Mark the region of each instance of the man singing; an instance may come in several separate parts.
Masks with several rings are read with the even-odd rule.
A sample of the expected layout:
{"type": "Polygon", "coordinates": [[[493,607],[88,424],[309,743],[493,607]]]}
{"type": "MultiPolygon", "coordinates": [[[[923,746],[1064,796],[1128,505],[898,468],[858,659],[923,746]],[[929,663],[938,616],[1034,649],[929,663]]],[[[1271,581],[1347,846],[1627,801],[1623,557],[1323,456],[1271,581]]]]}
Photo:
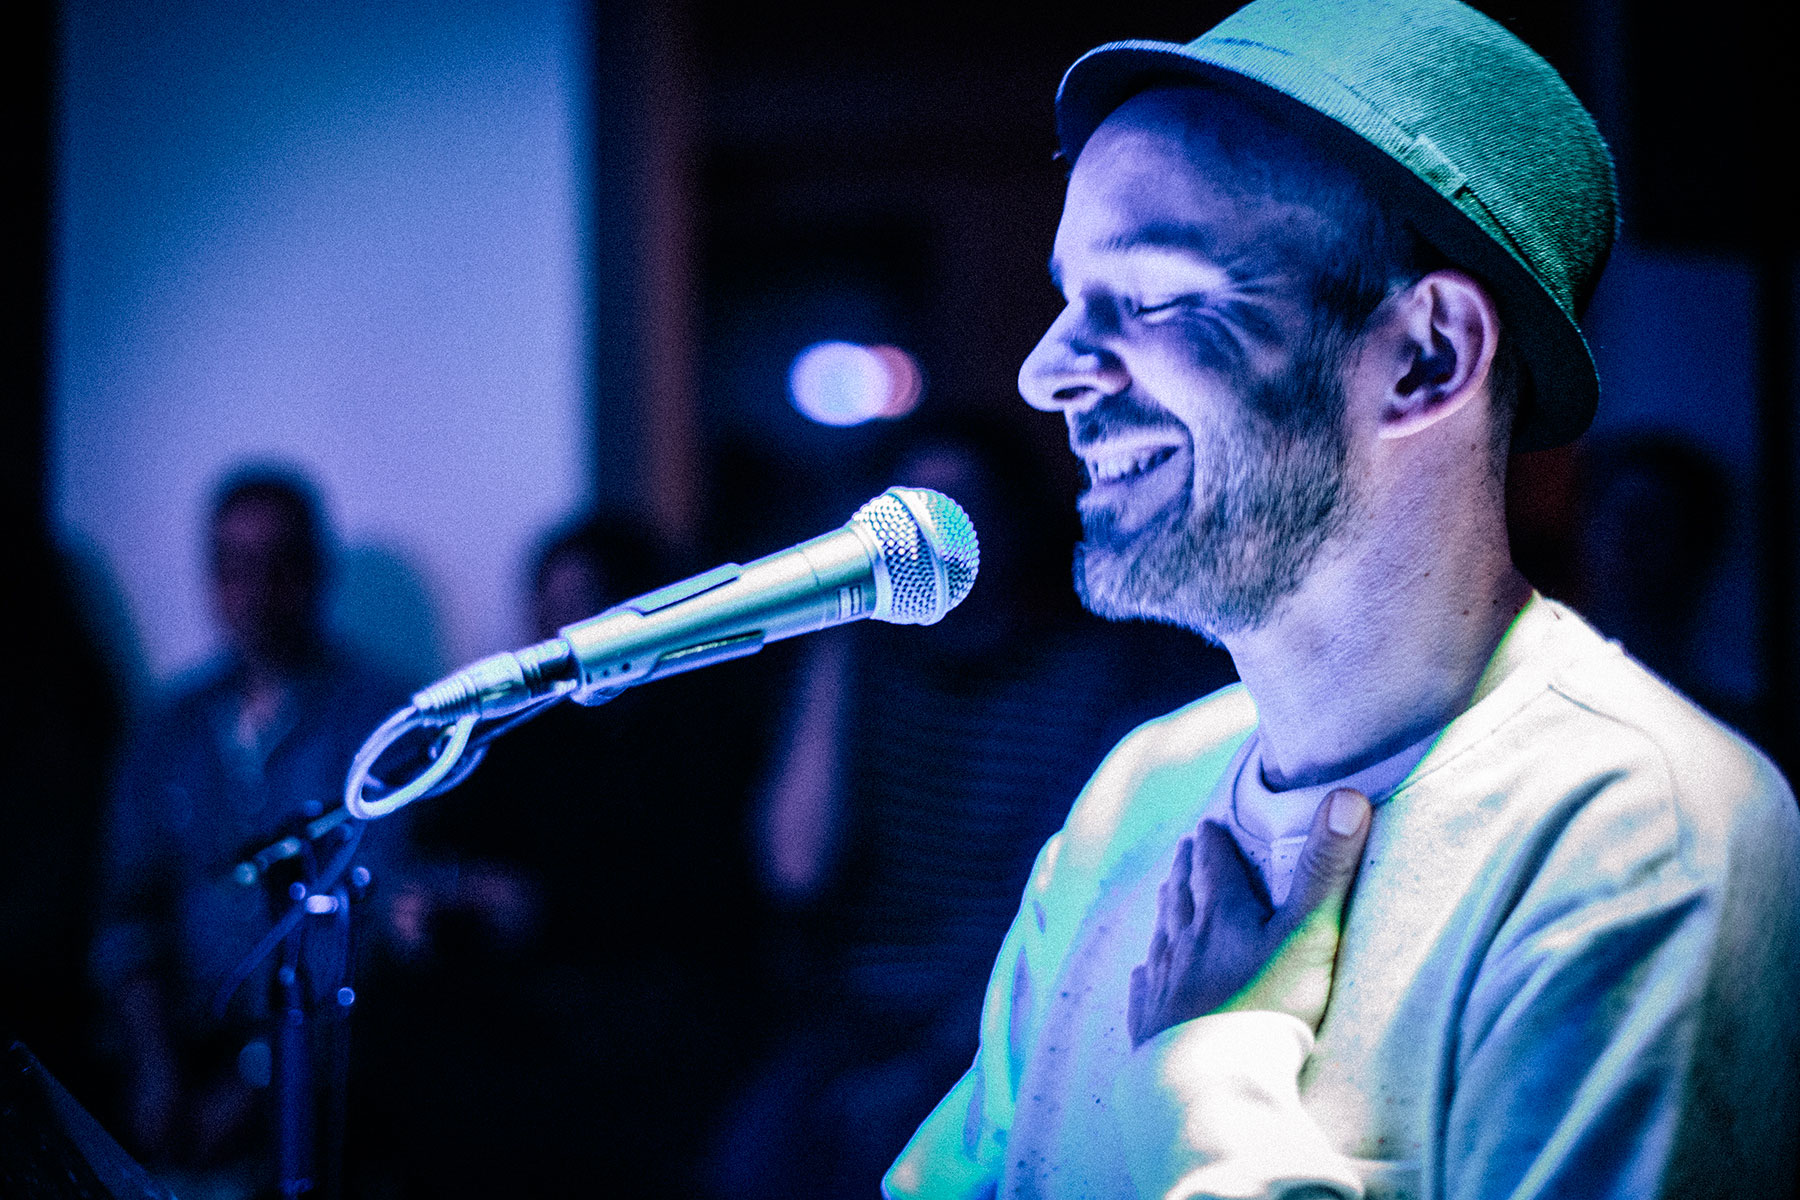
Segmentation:
{"type": "Polygon", "coordinates": [[[1616,221],[1612,167],[1591,120],[1552,69],[1511,34],[1455,0],[1257,0],[1188,46],[1132,41],[1097,48],[1072,66],[1057,97],[1058,132],[1072,171],[1051,267],[1067,305],[1021,368],[1020,389],[1033,407],[1061,413],[1088,474],[1076,583],[1098,614],[1175,622],[1224,644],[1244,681],[1134,732],[1106,761],[1041,854],[991,978],[976,1063],[919,1130],[883,1184],[891,1197],[1624,1197],[1789,1194],[1800,1103],[1800,822],[1790,790],[1764,757],[1525,581],[1510,562],[1502,493],[1508,453],[1565,443],[1590,422],[1599,386],[1576,318],[1608,254],[1616,221]]]}

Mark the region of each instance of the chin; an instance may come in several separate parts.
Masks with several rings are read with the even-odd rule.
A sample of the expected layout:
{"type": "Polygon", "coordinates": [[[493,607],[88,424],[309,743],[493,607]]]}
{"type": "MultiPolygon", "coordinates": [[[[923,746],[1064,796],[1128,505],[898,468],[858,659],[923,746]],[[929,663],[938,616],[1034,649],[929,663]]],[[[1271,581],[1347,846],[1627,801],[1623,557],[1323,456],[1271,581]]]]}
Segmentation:
{"type": "Polygon", "coordinates": [[[1313,555],[1303,539],[1257,536],[1227,520],[1196,520],[1189,510],[1165,512],[1145,528],[1127,536],[1104,514],[1084,514],[1084,540],[1076,548],[1074,578],[1077,594],[1088,611],[1110,620],[1142,620],[1175,625],[1221,646],[1225,637],[1263,627],[1298,586],[1313,555]]]}
{"type": "Polygon", "coordinates": [[[1205,598],[1219,589],[1208,571],[1197,571],[1185,512],[1167,512],[1134,533],[1122,533],[1110,512],[1083,513],[1084,538],[1075,550],[1074,583],[1078,598],[1091,613],[1109,620],[1143,620],[1170,624],[1195,632],[1217,645],[1221,633],[1231,631],[1205,598]]]}
{"type": "Polygon", "coordinates": [[[1136,578],[1135,562],[1118,556],[1109,550],[1094,548],[1084,544],[1077,547],[1075,561],[1075,588],[1080,601],[1087,610],[1107,620],[1122,621],[1139,620],[1173,625],[1199,635],[1214,645],[1222,645],[1221,635],[1233,631],[1217,619],[1215,614],[1200,612],[1188,599],[1165,588],[1145,589],[1136,578]]]}

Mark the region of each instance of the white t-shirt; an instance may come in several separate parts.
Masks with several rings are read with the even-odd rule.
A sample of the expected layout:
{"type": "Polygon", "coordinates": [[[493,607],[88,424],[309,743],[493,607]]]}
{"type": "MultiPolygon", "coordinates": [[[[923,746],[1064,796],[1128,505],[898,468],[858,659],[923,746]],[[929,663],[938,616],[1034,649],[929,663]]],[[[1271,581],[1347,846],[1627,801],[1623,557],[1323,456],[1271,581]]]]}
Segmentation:
{"type": "Polygon", "coordinates": [[[1285,900],[1316,811],[1326,795],[1339,786],[1362,791],[1375,805],[1383,801],[1405,780],[1439,736],[1441,729],[1387,758],[1346,777],[1320,784],[1277,791],[1269,789],[1263,772],[1259,734],[1253,734],[1240,749],[1226,776],[1233,795],[1229,809],[1231,830],[1241,849],[1257,868],[1275,905],[1285,900]]]}

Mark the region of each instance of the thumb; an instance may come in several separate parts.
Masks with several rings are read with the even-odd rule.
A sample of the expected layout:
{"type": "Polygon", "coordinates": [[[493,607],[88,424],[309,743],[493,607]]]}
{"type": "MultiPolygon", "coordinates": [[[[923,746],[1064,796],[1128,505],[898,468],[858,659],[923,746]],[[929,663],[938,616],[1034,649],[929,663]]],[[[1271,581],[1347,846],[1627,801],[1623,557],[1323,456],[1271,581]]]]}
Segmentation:
{"type": "Polygon", "coordinates": [[[1319,916],[1335,919],[1340,915],[1357,871],[1370,828],[1371,805],[1365,794],[1350,788],[1337,788],[1328,794],[1317,809],[1288,896],[1280,909],[1284,925],[1295,927],[1313,911],[1323,909],[1319,916]]]}

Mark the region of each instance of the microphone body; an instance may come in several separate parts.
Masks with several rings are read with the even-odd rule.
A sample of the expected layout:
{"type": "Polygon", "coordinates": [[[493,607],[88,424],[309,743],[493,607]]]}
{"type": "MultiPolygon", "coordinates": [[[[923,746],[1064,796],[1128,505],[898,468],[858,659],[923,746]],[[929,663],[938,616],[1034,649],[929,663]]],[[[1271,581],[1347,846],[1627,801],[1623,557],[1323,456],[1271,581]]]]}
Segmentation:
{"type": "Polygon", "coordinates": [[[755,652],[767,643],[867,617],[877,608],[879,552],[865,529],[853,524],[742,566],[729,564],[638,598],[558,631],[569,645],[579,673],[576,700],[586,692],[616,690],[755,652]]]}
{"type": "Polygon", "coordinates": [[[980,564],[976,534],[964,511],[949,498],[926,489],[892,488],[863,506],[844,527],[742,566],[730,563],[628,601],[560,630],[558,638],[477,662],[414,695],[413,705],[425,720],[446,725],[472,713],[486,719],[508,716],[552,695],[568,694],[579,703],[599,704],[631,686],[754,653],[770,642],[866,618],[909,624],[933,624],[967,594],[980,564]]]}

